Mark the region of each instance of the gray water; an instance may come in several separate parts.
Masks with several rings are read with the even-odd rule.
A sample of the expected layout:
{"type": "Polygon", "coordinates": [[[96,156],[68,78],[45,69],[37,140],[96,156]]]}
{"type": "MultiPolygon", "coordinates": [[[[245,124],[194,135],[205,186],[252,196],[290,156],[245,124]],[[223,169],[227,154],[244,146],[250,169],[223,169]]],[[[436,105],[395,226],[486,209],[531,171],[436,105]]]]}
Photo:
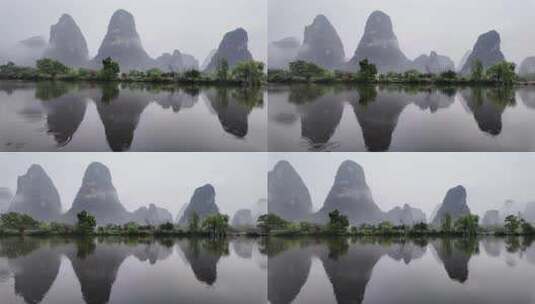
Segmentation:
{"type": "Polygon", "coordinates": [[[263,151],[267,150],[266,128],[267,112],[264,105],[265,92],[261,89],[249,89],[234,87],[206,87],[140,84],[41,82],[0,81],[0,151],[214,151],[263,151]]]}
{"type": "Polygon", "coordinates": [[[56,304],[93,303],[231,303],[266,303],[267,293],[267,256],[261,252],[261,241],[252,239],[236,239],[221,241],[213,241],[205,239],[184,239],[150,240],[109,238],[93,240],[45,239],[27,238],[14,238],[0,239],[0,302],[4,304],[19,303],[52,303],[56,304]]]}
{"type": "Polygon", "coordinates": [[[498,239],[490,238],[479,240],[451,239],[424,239],[416,241],[408,241],[381,239],[354,240],[341,238],[328,240],[296,239],[284,239],[272,238],[267,245],[268,259],[268,298],[272,304],[287,303],[358,303],[381,304],[447,303],[496,304],[510,303],[521,304],[535,303],[535,244],[533,240],[521,239],[498,239]]]}
{"type": "Polygon", "coordinates": [[[268,146],[270,151],[475,151],[535,151],[535,86],[512,88],[405,86],[369,86],[295,85],[289,86],[273,85],[268,88],[269,99],[268,114],[268,146]]]}

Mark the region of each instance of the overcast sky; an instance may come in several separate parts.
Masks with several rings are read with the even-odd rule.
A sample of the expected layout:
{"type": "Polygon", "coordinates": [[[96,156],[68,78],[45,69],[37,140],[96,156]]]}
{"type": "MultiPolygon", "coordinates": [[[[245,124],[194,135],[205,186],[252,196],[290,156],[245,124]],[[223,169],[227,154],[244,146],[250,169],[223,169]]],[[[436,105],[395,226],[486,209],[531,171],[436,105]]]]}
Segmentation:
{"type": "Polygon", "coordinates": [[[249,208],[261,198],[266,198],[267,168],[266,153],[126,153],[122,154],[104,153],[0,153],[0,186],[7,186],[15,193],[18,176],[25,174],[31,164],[40,164],[52,179],[61,196],[64,211],[69,208],[81,185],[83,175],[88,165],[93,161],[101,162],[110,168],[113,183],[124,206],[130,211],[154,203],[169,210],[175,218],[183,204],[189,201],[195,189],[210,182],[216,189],[216,202],[222,212],[232,216],[237,209],[249,208]]]}
{"type": "Polygon", "coordinates": [[[56,23],[63,12],[72,15],[86,38],[91,56],[95,55],[107,31],[107,27],[112,14],[118,9],[125,9],[134,15],[138,31],[146,51],[153,57],[178,49],[185,53],[193,54],[201,63],[212,49],[216,48],[226,32],[242,27],[249,32],[249,47],[255,59],[265,61],[266,54],[267,0],[154,0],[148,1],[126,0],[95,0],[91,1],[73,0],[0,0],[0,35],[1,39],[0,50],[21,40],[37,35],[42,35],[48,40],[51,25],[56,23]]]}
{"type": "Polygon", "coordinates": [[[305,25],[309,25],[317,14],[325,14],[337,30],[344,44],[347,58],[352,56],[362,36],[368,16],[375,10],[382,10],[391,17],[402,51],[411,59],[433,50],[451,57],[457,64],[465,53],[472,48],[479,35],[495,28],[501,35],[503,51],[507,59],[518,63],[526,57],[535,55],[535,0],[472,0],[466,1],[452,0],[296,0],[268,0],[268,8],[268,40],[272,41],[293,35],[302,40],[305,25]]]}
{"type": "Polygon", "coordinates": [[[405,203],[424,210],[429,217],[436,206],[441,203],[447,191],[457,185],[463,185],[467,190],[467,201],[472,212],[482,215],[487,210],[501,206],[505,200],[512,199],[520,203],[535,201],[535,153],[372,153],[270,153],[269,158],[269,171],[280,160],[288,160],[302,177],[310,192],[316,210],[321,207],[334,181],[334,177],[339,166],[344,160],[351,159],[362,166],[375,201],[383,211],[405,203]]]}

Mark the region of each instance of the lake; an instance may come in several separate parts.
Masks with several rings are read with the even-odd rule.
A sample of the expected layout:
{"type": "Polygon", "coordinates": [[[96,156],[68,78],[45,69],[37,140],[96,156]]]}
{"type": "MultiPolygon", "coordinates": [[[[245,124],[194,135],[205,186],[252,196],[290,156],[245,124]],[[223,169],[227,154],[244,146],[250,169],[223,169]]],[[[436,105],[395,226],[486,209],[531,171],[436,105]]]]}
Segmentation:
{"type": "Polygon", "coordinates": [[[157,240],[108,238],[92,240],[37,238],[0,238],[0,303],[52,303],[56,304],[93,303],[230,303],[254,303],[265,304],[267,295],[267,257],[263,252],[262,240],[241,238],[217,241],[205,239],[169,239],[157,240]]]}
{"type": "Polygon", "coordinates": [[[535,85],[513,88],[471,87],[393,86],[289,85],[270,85],[268,89],[269,100],[268,111],[268,146],[270,151],[478,151],[535,151],[535,85]]]}
{"type": "Polygon", "coordinates": [[[267,151],[267,112],[264,101],[266,92],[260,88],[179,86],[172,85],[62,82],[34,82],[0,81],[0,151],[170,151],[267,151]]]}
{"type": "Polygon", "coordinates": [[[291,239],[271,238],[267,244],[268,260],[268,298],[272,304],[287,303],[358,303],[381,304],[445,303],[498,304],[509,303],[522,304],[535,303],[535,290],[532,285],[535,280],[535,243],[531,240],[515,238],[509,239],[486,238],[480,240],[452,239],[431,239],[407,240],[374,238],[366,239],[352,239],[338,238],[318,240],[301,238],[291,239]]]}

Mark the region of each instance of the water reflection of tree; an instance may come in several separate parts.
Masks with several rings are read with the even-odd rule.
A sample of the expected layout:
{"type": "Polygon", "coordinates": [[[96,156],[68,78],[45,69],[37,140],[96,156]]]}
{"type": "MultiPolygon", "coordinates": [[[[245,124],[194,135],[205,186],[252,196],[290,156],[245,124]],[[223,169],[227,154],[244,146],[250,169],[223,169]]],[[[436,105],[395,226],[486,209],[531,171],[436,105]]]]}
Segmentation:
{"type": "Polygon", "coordinates": [[[105,83],[100,86],[102,94],[101,101],[103,103],[108,104],[115,100],[119,97],[120,93],[119,87],[117,83],[109,82],[111,83],[105,83]]]}
{"type": "Polygon", "coordinates": [[[52,81],[54,82],[37,82],[35,85],[35,98],[42,101],[47,101],[58,98],[68,93],[75,93],[80,91],[80,86],[78,83],[72,82],[52,81]]]}

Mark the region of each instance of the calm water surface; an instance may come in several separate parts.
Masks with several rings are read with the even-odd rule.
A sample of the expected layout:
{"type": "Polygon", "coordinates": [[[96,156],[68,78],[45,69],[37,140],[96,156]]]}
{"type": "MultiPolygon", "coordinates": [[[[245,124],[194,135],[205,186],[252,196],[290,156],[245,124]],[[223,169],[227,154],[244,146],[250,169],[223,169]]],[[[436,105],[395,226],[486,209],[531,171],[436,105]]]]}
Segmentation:
{"type": "Polygon", "coordinates": [[[267,111],[264,105],[265,92],[261,89],[248,89],[232,87],[194,87],[162,86],[143,84],[106,84],[43,82],[36,83],[26,82],[0,81],[0,151],[263,151],[267,149],[266,129],[267,111]]]}
{"type": "Polygon", "coordinates": [[[242,303],[266,303],[267,293],[267,257],[263,252],[262,240],[244,239],[235,239],[223,241],[212,241],[204,239],[176,239],[152,241],[131,239],[102,239],[90,241],[55,239],[9,238],[0,240],[0,300],[1,304],[22,303],[52,303],[56,304],[91,303],[242,303]]]}
{"type": "Polygon", "coordinates": [[[285,303],[368,303],[372,304],[427,303],[462,303],[501,304],[505,303],[526,304],[535,303],[535,244],[532,240],[518,239],[487,239],[470,241],[461,239],[443,239],[408,241],[376,239],[368,240],[353,240],[343,239],[321,240],[299,239],[272,239],[268,243],[268,298],[272,304],[285,303]]]}
{"type": "Polygon", "coordinates": [[[285,86],[275,85],[269,87],[268,126],[268,146],[270,151],[521,151],[535,151],[535,86],[530,86],[515,88],[449,87],[363,86],[357,87],[318,85],[299,85],[285,86]]]}

